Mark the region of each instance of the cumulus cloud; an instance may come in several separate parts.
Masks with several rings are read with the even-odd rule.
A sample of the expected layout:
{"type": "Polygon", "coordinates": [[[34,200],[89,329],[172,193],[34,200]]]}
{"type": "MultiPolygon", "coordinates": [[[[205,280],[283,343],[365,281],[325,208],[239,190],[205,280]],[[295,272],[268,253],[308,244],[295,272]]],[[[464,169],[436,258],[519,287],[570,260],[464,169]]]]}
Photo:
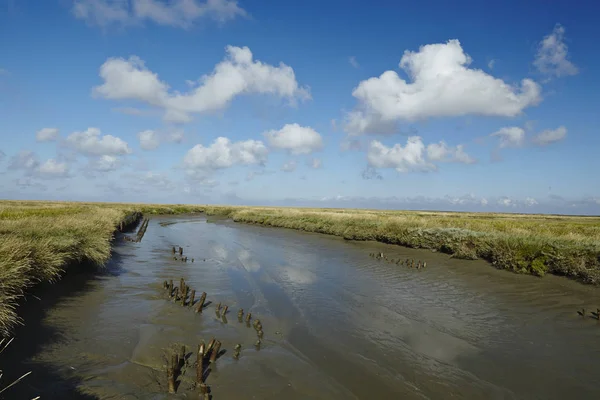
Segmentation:
{"type": "Polygon", "coordinates": [[[198,144],[188,151],[184,157],[183,163],[186,168],[191,169],[199,169],[204,170],[229,168],[235,165],[263,165],[267,161],[268,151],[267,147],[260,141],[252,140],[233,142],[229,139],[224,137],[218,137],[210,146],[206,147],[200,144],[198,144]]]}
{"type": "Polygon", "coordinates": [[[375,168],[393,168],[402,173],[414,171],[426,172],[436,170],[436,166],[425,159],[425,146],[419,136],[412,136],[407,139],[407,143],[404,147],[400,144],[396,144],[392,147],[388,147],[380,142],[375,140],[370,143],[367,154],[367,158],[369,165],[375,168]]]}
{"type": "Polygon", "coordinates": [[[493,133],[489,135],[493,137],[498,137],[500,141],[499,146],[500,148],[513,147],[520,147],[524,145],[525,141],[525,132],[523,128],[517,127],[504,127],[493,133]]]}
{"type": "Polygon", "coordinates": [[[545,36],[538,46],[538,50],[534,61],[534,65],[542,74],[557,77],[576,75],[579,71],[577,67],[568,59],[568,48],[564,41],[564,37],[565,29],[558,23],[549,35],[545,36]]]}
{"type": "Polygon", "coordinates": [[[496,116],[510,117],[518,115],[526,108],[538,104],[541,100],[541,87],[531,79],[523,79],[519,85],[511,85],[480,70],[468,67],[472,61],[471,57],[464,52],[458,40],[451,40],[446,43],[433,44],[422,46],[418,52],[405,51],[399,65],[408,75],[412,82],[405,81],[394,71],[386,71],[378,77],[373,77],[359,83],[352,94],[358,101],[358,107],[347,115],[345,130],[351,134],[376,133],[394,133],[398,120],[418,120],[433,117],[443,117],[471,115],[496,116]]]}
{"type": "Polygon", "coordinates": [[[74,132],[67,137],[66,143],[80,153],[90,156],[112,155],[113,156],[131,154],[132,152],[127,143],[123,140],[117,137],[110,135],[102,135],[100,129],[91,127],[82,132],[74,132]]]}
{"type": "Polygon", "coordinates": [[[59,132],[60,131],[56,128],[43,128],[36,132],[36,141],[41,142],[53,141],[57,139],[59,132]]]}
{"type": "Polygon", "coordinates": [[[139,57],[133,56],[128,59],[118,58],[109,58],[100,68],[100,76],[105,83],[93,89],[93,95],[114,100],[136,100],[164,110],[164,119],[171,122],[182,123],[191,122],[191,114],[209,113],[225,109],[235,97],[246,94],[269,94],[286,99],[294,106],[297,99],[310,99],[309,88],[300,87],[296,79],[294,71],[291,67],[281,63],[276,67],[253,59],[253,55],[248,47],[226,46],[226,59],[215,66],[213,72],[200,78],[193,88],[184,93],[172,91],[167,83],[161,81],[156,73],[150,71],[139,57]]]}
{"type": "Polygon", "coordinates": [[[208,0],[204,1],[192,0],[172,0],[168,1],[156,0],[74,0],[72,10],[73,14],[76,18],[84,20],[89,24],[104,27],[114,24],[127,25],[139,24],[145,21],[151,21],[159,25],[187,28],[191,27],[197,19],[210,18],[220,22],[224,22],[233,19],[238,16],[247,16],[246,11],[240,7],[235,0],[208,0]]]}
{"type": "Polygon", "coordinates": [[[35,153],[31,151],[24,150],[19,152],[12,157],[10,162],[8,168],[12,170],[33,170],[39,166],[40,164],[38,157],[35,153]]]}
{"type": "Polygon", "coordinates": [[[264,135],[271,146],[275,148],[289,151],[292,154],[308,154],[320,150],[323,146],[322,136],[313,129],[309,127],[303,127],[295,123],[293,124],[287,124],[279,130],[272,130],[264,133],[264,135]]]}
{"type": "Polygon", "coordinates": [[[281,169],[282,171],[287,172],[293,172],[296,168],[296,162],[292,160],[291,161],[284,163],[281,169]]]}
{"type": "Polygon", "coordinates": [[[562,140],[566,137],[567,133],[567,127],[561,126],[556,129],[552,130],[545,130],[541,132],[532,139],[533,143],[537,145],[542,146],[548,145],[562,140]]]}
{"type": "Polygon", "coordinates": [[[137,134],[140,143],[140,147],[144,150],[151,151],[149,150],[154,150],[158,147],[160,143],[159,136],[155,131],[151,130],[145,130],[137,134]]]}
{"type": "Polygon", "coordinates": [[[59,162],[54,159],[49,159],[40,165],[36,170],[37,174],[41,177],[48,178],[60,178],[68,176],[69,170],[67,164],[63,162],[59,162]]]}
{"type": "Polygon", "coordinates": [[[89,168],[96,171],[103,172],[116,171],[121,165],[121,161],[118,157],[111,155],[103,155],[98,158],[90,161],[89,168]]]}
{"type": "Polygon", "coordinates": [[[464,151],[464,145],[458,145],[454,147],[448,146],[443,140],[438,143],[432,143],[427,146],[427,155],[430,161],[451,162],[455,162],[467,164],[472,164],[476,162],[476,160],[464,151]]]}
{"type": "Polygon", "coordinates": [[[20,170],[24,171],[26,176],[37,178],[62,178],[68,176],[69,170],[67,163],[58,161],[55,159],[49,159],[42,163],[39,160],[38,156],[33,152],[24,150],[16,154],[12,157],[8,167],[9,170],[20,170]]]}

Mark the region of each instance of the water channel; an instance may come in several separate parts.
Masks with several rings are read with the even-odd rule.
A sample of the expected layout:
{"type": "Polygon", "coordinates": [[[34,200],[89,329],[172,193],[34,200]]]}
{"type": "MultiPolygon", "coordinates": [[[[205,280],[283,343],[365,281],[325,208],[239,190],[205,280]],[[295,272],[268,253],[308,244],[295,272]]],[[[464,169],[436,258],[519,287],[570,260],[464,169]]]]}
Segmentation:
{"type": "Polygon", "coordinates": [[[194,349],[201,340],[219,339],[227,351],[211,368],[207,381],[214,400],[255,399],[535,399],[600,399],[600,322],[575,313],[583,307],[591,311],[600,306],[600,290],[551,275],[542,279],[496,270],[484,262],[455,260],[443,254],[375,243],[349,242],[338,238],[283,229],[246,225],[201,216],[169,217],[153,217],[141,243],[118,241],[106,272],[90,278],[88,273],[74,273],[52,286],[40,289],[23,307],[26,325],[17,331],[17,338],[6,357],[22,360],[7,376],[33,370],[33,374],[12,389],[6,398],[24,399],[39,395],[44,399],[142,399],[199,398],[185,378],[175,395],[166,394],[165,348],[180,342],[194,349]],[[163,281],[182,277],[199,293],[205,290],[211,303],[201,315],[168,300],[162,287],[163,281]],[[410,258],[427,262],[427,269],[416,270],[371,258],[369,252],[384,251],[390,258],[410,258]],[[255,348],[256,331],[236,318],[240,307],[262,321],[264,336],[260,349],[255,348]],[[192,262],[173,261],[172,245],[181,245],[192,262]],[[227,322],[217,317],[213,310],[218,302],[229,305],[227,322]],[[243,345],[239,360],[232,357],[234,344],[243,345]]]}

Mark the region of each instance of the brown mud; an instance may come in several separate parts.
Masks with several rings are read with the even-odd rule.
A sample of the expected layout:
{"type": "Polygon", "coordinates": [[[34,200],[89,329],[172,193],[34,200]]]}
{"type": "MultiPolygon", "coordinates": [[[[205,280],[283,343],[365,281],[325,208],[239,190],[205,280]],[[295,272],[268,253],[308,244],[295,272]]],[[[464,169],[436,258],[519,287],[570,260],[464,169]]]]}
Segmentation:
{"type": "Polygon", "coordinates": [[[210,365],[206,380],[214,400],[253,399],[533,399],[600,399],[597,369],[600,346],[600,321],[578,316],[576,310],[600,308],[600,290],[551,276],[542,279],[495,270],[483,262],[454,260],[442,254],[375,243],[348,242],[338,238],[283,229],[244,225],[195,215],[191,217],[152,217],[142,243],[117,241],[108,269],[101,273],[71,273],[54,286],[40,287],[21,309],[27,325],[18,329],[15,342],[2,358],[17,369],[5,371],[5,380],[33,369],[33,373],[5,398],[80,399],[139,399],[200,398],[199,391],[190,389],[197,376],[193,367],[183,375],[176,394],[168,395],[166,361],[170,350],[184,344],[189,350],[216,337],[226,352],[210,365]],[[182,276],[198,299],[206,291],[206,306],[201,314],[168,299],[163,284],[172,279],[177,287],[182,276]],[[370,252],[383,252],[388,258],[426,261],[427,268],[416,270],[369,257],[370,252]],[[173,259],[172,246],[181,246],[188,262],[173,259]],[[259,345],[253,322],[259,318],[264,334],[259,345]],[[225,318],[214,312],[218,303],[230,308],[225,318]],[[253,316],[248,323],[237,315],[240,308],[253,316]],[[241,344],[239,355],[234,357],[236,344],[241,344]]]}

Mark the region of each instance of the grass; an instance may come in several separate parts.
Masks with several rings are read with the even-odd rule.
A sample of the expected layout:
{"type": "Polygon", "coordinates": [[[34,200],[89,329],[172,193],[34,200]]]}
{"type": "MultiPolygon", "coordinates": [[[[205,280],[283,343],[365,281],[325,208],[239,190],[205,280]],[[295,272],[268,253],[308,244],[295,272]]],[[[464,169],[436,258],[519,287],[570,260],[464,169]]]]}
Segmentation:
{"type": "Polygon", "coordinates": [[[112,239],[116,228],[135,211],[148,215],[202,212],[231,218],[235,221],[335,235],[352,240],[371,240],[417,248],[435,249],[459,258],[488,260],[498,268],[541,276],[547,273],[569,276],[585,283],[600,284],[600,218],[532,215],[393,211],[371,210],[206,206],[16,201],[0,201],[0,337],[8,335],[15,324],[20,322],[16,310],[18,301],[30,287],[41,281],[58,280],[68,266],[84,262],[102,266],[110,257],[112,239]]]}

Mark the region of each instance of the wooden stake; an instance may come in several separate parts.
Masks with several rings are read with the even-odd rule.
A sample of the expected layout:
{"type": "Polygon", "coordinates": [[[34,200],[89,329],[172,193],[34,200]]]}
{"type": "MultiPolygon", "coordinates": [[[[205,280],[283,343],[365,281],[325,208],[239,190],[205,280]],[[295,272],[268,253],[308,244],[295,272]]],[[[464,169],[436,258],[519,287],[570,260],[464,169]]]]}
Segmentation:
{"type": "Polygon", "coordinates": [[[189,286],[186,285],[184,288],[184,290],[181,297],[181,305],[184,306],[185,306],[188,294],[189,286]]]}
{"type": "Polygon", "coordinates": [[[204,343],[201,343],[198,347],[197,357],[196,370],[196,380],[197,384],[202,384],[204,381],[204,343]]]}
{"type": "Polygon", "coordinates": [[[173,291],[173,282],[172,278],[169,282],[168,290],[169,292],[169,297],[172,297],[173,291]]]}
{"type": "Polygon", "coordinates": [[[228,306],[226,304],[223,308],[221,315],[221,316],[225,316],[228,310],[228,306]]]}
{"type": "Polygon", "coordinates": [[[192,289],[190,297],[189,306],[192,307],[194,303],[195,297],[195,292],[197,291],[193,290],[192,289]]]}
{"type": "Polygon", "coordinates": [[[221,342],[217,340],[215,343],[214,347],[212,350],[210,358],[210,363],[214,363],[216,360],[221,347],[221,342]]]}
{"type": "Polygon", "coordinates": [[[204,353],[205,358],[207,356],[208,356],[214,347],[216,342],[215,338],[212,338],[209,342],[204,353]]]}
{"type": "Polygon", "coordinates": [[[251,314],[249,311],[246,315],[246,319],[245,317],[246,322],[250,322],[251,318],[251,314]]]}
{"type": "Polygon", "coordinates": [[[176,357],[177,357],[174,353],[171,358],[171,362],[169,366],[168,364],[167,370],[168,388],[169,393],[173,394],[177,391],[175,391],[176,372],[175,368],[176,362],[176,357]]]}
{"type": "Polygon", "coordinates": [[[206,297],[206,292],[203,292],[196,308],[196,313],[202,313],[203,308],[206,297]]]}

